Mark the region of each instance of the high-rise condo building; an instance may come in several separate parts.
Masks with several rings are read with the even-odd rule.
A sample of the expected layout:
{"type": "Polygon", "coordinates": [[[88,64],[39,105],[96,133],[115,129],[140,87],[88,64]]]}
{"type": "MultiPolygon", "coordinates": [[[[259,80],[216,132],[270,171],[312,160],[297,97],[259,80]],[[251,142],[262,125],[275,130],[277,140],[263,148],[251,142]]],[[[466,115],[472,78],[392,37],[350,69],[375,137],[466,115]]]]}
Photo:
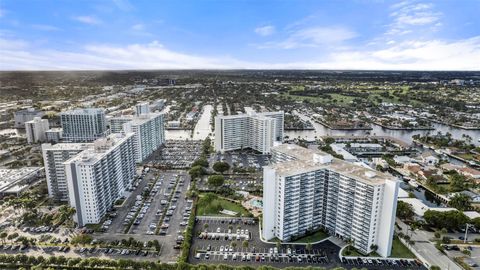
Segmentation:
{"type": "Polygon", "coordinates": [[[49,123],[47,119],[42,119],[39,117],[35,117],[33,120],[25,122],[25,126],[27,138],[27,142],[30,143],[42,142],[46,141],[46,132],[49,128],[49,123]]]}
{"type": "Polygon", "coordinates": [[[148,102],[142,102],[137,104],[136,104],[134,108],[135,108],[135,114],[138,115],[146,114],[150,113],[150,109],[149,104],[148,102]]]}
{"type": "Polygon", "coordinates": [[[99,138],[103,137],[107,135],[106,123],[104,109],[92,108],[90,109],[78,109],[61,113],[60,115],[64,141],[69,142],[91,142],[99,138]]]}
{"type": "Polygon", "coordinates": [[[50,197],[57,201],[69,201],[67,183],[65,172],[65,167],[63,163],[83,151],[89,148],[93,148],[93,143],[59,143],[57,144],[42,144],[42,151],[43,157],[49,197],[50,197]]]}
{"type": "Polygon", "coordinates": [[[247,148],[253,149],[265,154],[270,152],[270,148],[274,145],[274,142],[280,142],[283,140],[284,122],[284,114],[282,110],[278,112],[254,113],[224,116],[215,116],[215,151],[223,152],[247,148]]]}
{"type": "Polygon", "coordinates": [[[145,114],[134,117],[131,121],[124,124],[124,133],[134,132],[134,147],[135,159],[137,163],[140,163],[165,143],[164,117],[163,114],[157,113],[148,113],[150,114],[145,114]]]}
{"type": "Polygon", "coordinates": [[[148,113],[134,116],[128,115],[129,116],[114,117],[109,120],[112,133],[125,133],[134,132],[134,143],[135,159],[137,163],[141,163],[146,158],[165,143],[164,115],[160,113],[148,113]]]}
{"type": "Polygon", "coordinates": [[[134,133],[128,133],[124,135],[120,134],[112,134],[104,138],[100,138],[93,143],[93,148],[85,150],[64,163],[69,195],[70,205],[76,209],[75,220],[79,226],[98,223],[115,202],[131,184],[135,174],[135,165],[133,139],[134,133]]]}
{"type": "Polygon", "coordinates": [[[129,115],[125,115],[123,116],[113,117],[108,120],[109,125],[111,134],[112,133],[122,133],[123,131],[123,125],[128,122],[132,121],[133,117],[134,116],[129,115]]]}
{"type": "Polygon", "coordinates": [[[374,248],[379,255],[386,257],[390,255],[392,244],[399,183],[393,176],[375,171],[334,158],[330,155],[320,151],[307,149],[296,145],[284,144],[271,148],[272,164],[264,168],[263,193],[263,228],[262,235],[266,240],[277,238],[283,241],[292,240],[314,230],[323,229],[340,238],[352,240],[354,247],[364,253],[370,253],[374,248]]]}

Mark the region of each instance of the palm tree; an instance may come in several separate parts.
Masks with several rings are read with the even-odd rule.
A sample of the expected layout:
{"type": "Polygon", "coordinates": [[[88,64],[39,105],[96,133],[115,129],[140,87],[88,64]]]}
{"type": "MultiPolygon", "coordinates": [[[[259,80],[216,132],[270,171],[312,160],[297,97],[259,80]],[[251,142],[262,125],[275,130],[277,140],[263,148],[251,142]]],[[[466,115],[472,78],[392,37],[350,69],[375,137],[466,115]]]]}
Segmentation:
{"type": "Polygon", "coordinates": [[[311,251],[312,249],[312,245],[309,241],[306,245],[306,247],[305,247],[307,251],[311,251]]]}

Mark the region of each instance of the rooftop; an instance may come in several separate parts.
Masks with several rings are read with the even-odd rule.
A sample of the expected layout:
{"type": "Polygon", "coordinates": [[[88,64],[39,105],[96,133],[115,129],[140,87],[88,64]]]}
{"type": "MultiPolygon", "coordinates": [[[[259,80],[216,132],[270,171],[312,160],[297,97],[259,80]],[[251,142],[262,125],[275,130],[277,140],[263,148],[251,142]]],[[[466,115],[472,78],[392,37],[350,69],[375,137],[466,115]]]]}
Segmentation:
{"type": "Polygon", "coordinates": [[[92,143],[61,143],[53,144],[53,145],[49,143],[45,143],[43,144],[42,145],[42,150],[82,150],[90,148],[94,147],[92,143]]]}
{"type": "Polygon", "coordinates": [[[0,192],[2,192],[10,188],[15,185],[19,182],[32,176],[37,174],[42,168],[38,167],[25,167],[17,169],[0,168],[0,192]]]}
{"type": "Polygon", "coordinates": [[[91,144],[94,147],[89,147],[85,150],[65,162],[65,163],[69,163],[73,162],[91,165],[102,159],[106,155],[112,151],[116,147],[113,147],[122,143],[127,139],[132,137],[134,133],[128,133],[124,135],[122,134],[112,134],[106,137],[98,139],[91,144]]]}
{"type": "Polygon", "coordinates": [[[104,109],[98,108],[85,108],[83,109],[76,109],[68,111],[62,112],[61,114],[65,115],[69,115],[86,114],[92,114],[103,113],[104,111],[104,109]]]}
{"type": "Polygon", "coordinates": [[[245,118],[243,117],[268,117],[272,115],[278,114],[282,114],[285,112],[281,111],[269,112],[258,113],[254,111],[249,111],[251,112],[241,114],[229,115],[221,115],[215,116],[224,119],[245,118]]]}
{"type": "Polygon", "coordinates": [[[296,175],[314,170],[327,169],[369,184],[383,184],[387,179],[394,180],[393,176],[342,160],[335,158],[328,154],[319,150],[315,150],[304,148],[300,146],[292,144],[282,144],[272,148],[272,151],[276,151],[281,152],[296,159],[292,161],[283,162],[267,166],[275,169],[279,175],[286,176],[296,175]],[[322,162],[322,160],[330,161],[331,158],[331,162],[322,162]]]}

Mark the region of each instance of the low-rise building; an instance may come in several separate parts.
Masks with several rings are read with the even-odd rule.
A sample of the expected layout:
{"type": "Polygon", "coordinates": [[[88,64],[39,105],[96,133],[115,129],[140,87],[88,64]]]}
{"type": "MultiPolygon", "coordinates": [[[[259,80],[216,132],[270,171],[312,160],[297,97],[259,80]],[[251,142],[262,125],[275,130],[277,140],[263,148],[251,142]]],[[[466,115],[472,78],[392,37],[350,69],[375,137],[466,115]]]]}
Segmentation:
{"type": "Polygon", "coordinates": [[[0,196],[2,197],[10,195],[18,195],[27,188],[43,174],[43,168],[37,167],[22,167],[24,168],[16,169],[0,168],[0,196]]]}

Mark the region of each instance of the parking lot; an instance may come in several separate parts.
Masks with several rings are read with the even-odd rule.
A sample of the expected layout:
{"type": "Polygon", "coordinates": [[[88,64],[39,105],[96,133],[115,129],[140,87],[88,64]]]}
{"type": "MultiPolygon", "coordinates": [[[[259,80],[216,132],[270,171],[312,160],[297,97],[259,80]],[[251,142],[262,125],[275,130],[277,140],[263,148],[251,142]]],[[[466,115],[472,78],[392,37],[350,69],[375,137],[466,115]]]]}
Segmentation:
{"type": "Polygon", "coordinates": [[[352,258],[341,260],[338,255],[341,248],[328,240],[315,244],[308,250],[305,245],[287,244],[278,245],[262,242],[259,238],[259,228],[258,223],[252,219],[245,218],[213,217],[198,217],[195,224],[191,251],[190,249],[189,263],[223,263],[233,265],[269,265],[281,268],[295,266],[335,267],[356,268],[368,267],[368,269],[426,269],[413,260],[365,259],[352,258]]]}
{"type": "Polygon", "coordinates": [[[319,266],[325,266],[332,265],[331,261],[341,249],[333,244],[329,245],[322,243],[313,246],[311,250],[307,251],[304,246],[296,245],[281,245],[279,249],[275,244],[264,243],[259,238],[259,231],[258,222],[250,218],[233,218],[209,217],[203,218],[201,217],[197,219],[194,230],[194,236],[190,256],[190,263],[224,263],[240,265],[243,264],[255,264],[262,265],[266,264],[278,267],[283,267],[296,265],[309,262],[319,266]]]}
{"type": "Polygon", "coordinates": [[[213,164],[218,161],[223,161],[229,163],[232,168],[236,167],[245,169],[252,168],[259,170],[263,167],[262,166],[268,165],[269,161],[268,155],[259,154],[251,150],[243,150],[241,151],[234,151],[223,153],[216,153],[212,155],[209,159],[210,164],[213,164]]]}
{"type": "Polygon", "coordinates": [[[193,162],[200,157],[202,141],[194,140],[167,140],[164,146],[151,155],[146,163],[147,165],[165,169],[186,169],[190,168],[193,162]]]}
{"type": "Polygon", "coordinates": [[[141,175],[136,188],[121,207],[118,207],[116,211],[117,215],[113,220],[107,231],[103,233],[99,233],[95,235],[95,239],[111,241],[123,237],[127,238],[132,236],[136,240],[144,241],[155,240],[159,240],[161,247],[161,251],[157,258],[163,261],[175,261],[180,251],[180,246],[183,241],[183,234],[191,214],[192,201],[186,199],[186,194],[190,184],[190,177],[183,171],[160,171],[156,169],[146,169],[147,172],[141,175]]]}

